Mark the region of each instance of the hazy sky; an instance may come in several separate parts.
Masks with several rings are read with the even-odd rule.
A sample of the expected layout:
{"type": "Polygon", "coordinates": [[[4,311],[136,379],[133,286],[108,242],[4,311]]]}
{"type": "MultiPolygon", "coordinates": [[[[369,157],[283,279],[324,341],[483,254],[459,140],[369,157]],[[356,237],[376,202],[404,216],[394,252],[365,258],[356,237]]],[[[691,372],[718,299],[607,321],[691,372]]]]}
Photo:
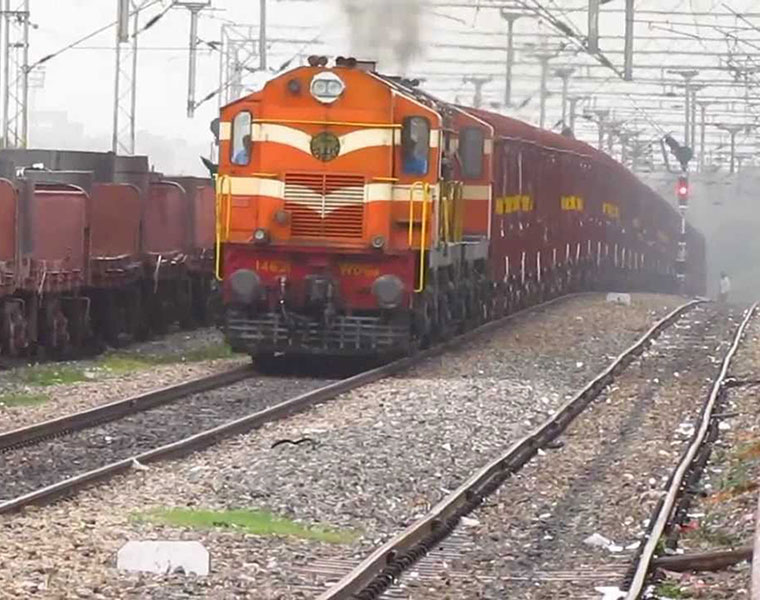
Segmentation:
{"type": "MultiPolygon", "coordinates": [[[[138,152],[145,152],[141,131],[149,131],[152,135],[174,139],[179,153],[182,145],[198,146],[210,143],[209,122],[218,113],[218,101],[212,100],[198,110],[193,120],[185,115],[188,67],[189,12],[175,7],[152,29],[139,36],[143,48],[139,58],[137,112],[138,152]]],[[[44,88],[33,91],[31,119],[36,111],[65,111],[70,121],[83,124],[87,138],[110,139],[113,109],[115,29],[111,29],[46,63],[44,88]]],[[[31,18],[36,27],[31,34],[30,61],[34,61],[115,20],[117,0],[31,0],[31,18]]],[[[223,20],[254,24],[258,23],[258,0],[214,0],[215,11],[206,12],[198,25],[201,40],[218,41],[223,20]]],[[[323,5],[320,9],[312,3],[269,1],[272,26],[290,22],[316,24],[328,17],[323,5]]],[[[219,53],[202,49],[199,55],[197,97],[201,98],[219,86],[219,53]]],[[[162,9],[159,5],[150,9],[147,16],[157,14],[162,9]]],[[[31,139],[31,145],[38,145],[45,141],[31,139]]],[[[190,168],[195,168],[197,160],[193,159],[190,168]]],[[[279,49],[293,51],[281,44],[279,49]]]]}
{"type": "MultiPolygon", "coordinates": [[[[416,16],[419,29],[415,34],[425,51],[417,60],[380,63],[383,70],[397,72],[406,66],[406,73],[426,79],[425,88],[445,98],[465,103],[471,102],[474,89],[463,75],[486,75],[491,80],[483,89],[483,103],[497,108],[504,89],[505,24],[487,0],[269,0],[270,67],[276,67],[299,51],[335,55],[359,51],[363,58],[381,58],[402,47],[414,29],[408,25],[416,16]],[[356,17],[350,29],[342,8],[358,5],[372,7],[356,17]],[[397,7],[402,3],[414,7],[405,13],[397,7]],[[302,43],[320,37],[320,44],[302,43]]],[[[712,20],[713,13],[727,13],[724,3],[739,12],[756,5],[756,0],[637,0],[636,81],[624,84],[584,53],[568,54],[552,63],[568,62],[577,67],[569,92],[584,96],[579,111],[602,106],[612,108],[617,119],[649,136],[681,131],[683,115],[677,87],[672,98],[662,98],[663,89],[679,79],[667,73],[667,67],[719,63],[719,53],[736,52],[738,58],[756,51],[757,32],[737,19],[712,20]],[[720,35],[726,26],[739,26],[738,35],[754,40],[743,43],[720,35]],[[689,47],[690,55],[671,58],[669,49],[689,47]],[[692,10],[695,14],[672,19],[669,10],[692,10]],[[667,36],[670,42],[661,42],[651,36],[667,36]]],[[[159,154],[157,167],[172,170],[197,170],[197,155],[210,147],[209,121],[217,115],[218,101],[213,99],[198,110],[194,119],[186,118],[189,15],[186,9],[174,8],[152,29],[140,36],[139,85],[137,104],[138,152],[159,154]],[[170,167],[162,167],[170,153],[175,157],[170,167]]],[[[36,111],[64,111],[71,122],[84,126],[84,144],[107,150],[110,145],[113,100],[115,32],[113,28],[46,63],[44,88],[33,92],[32,120],[36,111]]],[[[31,32],[31,62],[115,20],[117,0],[30,0],[32,20],[38,27],[31,32]]],[[[513,85],[514,105],[508,113],[535,123],[538,116],[539,66],[529,47],[536,33],[555,31],[545,20],[536,16],[517,21],[518,46],[513,85]]],[[[222,23],[258,24],[259,0],[212,0],[215,10],[203,12],[198,36],[204,41],[219,41],[222,23]]],[[[609,55],[620,68],[624,19],[620,11],[623,2],[606,3],[600,26],[605,36],[603,48],[619,50],[609,55]]],[[[219,87],[219,54],[201,45],[197,99],[219,87]]],[[[552,13],[584,31],[586,0],[552,0],[552,13]]],[[[550,76],[546,127],[561,125],[560,79],[550,76]]],[[[745,90],[712,84],[702,93],[720,100],[736,97],[741,105],[745,90]]],[[[596,140],[596,124],[580,118],[575,133],[590,142],[596,140]]],[[[703,71],[699,78],[731,78],[725,71],[703,71]]],[[[706,134],[716,143],[725,134],[712,126],[706,134]]],[[[756,118],[742,105],[735,119],[756,118]]],[[[143,17],[142,22],[163,9],[157,4],[143,17]]],[[[755,151],[754,135],[746,147],[755,151]]],[[[31,138],[34,146],[45,142],[31,138]]],[[[730,120],[724,111],[719,120],[730,120]]]]}

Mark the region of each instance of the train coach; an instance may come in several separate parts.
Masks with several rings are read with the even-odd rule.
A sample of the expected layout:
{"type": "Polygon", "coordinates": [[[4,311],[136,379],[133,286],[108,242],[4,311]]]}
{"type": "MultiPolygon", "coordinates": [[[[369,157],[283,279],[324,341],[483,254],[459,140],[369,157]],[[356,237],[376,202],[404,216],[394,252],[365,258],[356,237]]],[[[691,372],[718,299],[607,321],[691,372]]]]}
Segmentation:
{"type": "MultiPolygon", "coordinates": [[[[218,131],[220,154],[217,183],[217,276],[223,280],[226,336],[233,349],[263,358],[274,354],[397,355],[538,301],[574,290],[610,288],[669,292],[676,290],[681,220],[677,212],[621,165],[588,145],[494,113],[453,105],[427,94],[414,82],[377,73],[373,64],[340,58],[330,67],[325,58],[311,58],[309,64],[274,78],[261,90],[222,108],[218,131]]],[[[693,265],[685,275],[687,290],[698,293],[703,287],[704,265],[693,265]]],[[[689,227],[687,234],[697,261],[704,261],[704,239],[689,227]]]]}
{"type": "Polygon", "coordinates": [[[3,150],[0,157],[0,357],[35,356],[62,357],[106,343],[117,346],[126,336],[140,340],[166,331],[173,322],[185,327],[210,321],[213,280],[214,190],[209,180],[167,177],[150,171],[146,156],[123,157],[108,153],[43,150],[3,150]]]}

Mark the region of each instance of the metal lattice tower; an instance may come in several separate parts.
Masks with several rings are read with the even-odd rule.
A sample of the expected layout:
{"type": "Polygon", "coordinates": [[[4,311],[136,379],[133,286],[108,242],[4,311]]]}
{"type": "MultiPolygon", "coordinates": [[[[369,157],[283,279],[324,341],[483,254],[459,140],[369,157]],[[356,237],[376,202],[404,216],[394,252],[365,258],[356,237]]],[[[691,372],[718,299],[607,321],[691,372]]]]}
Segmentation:
{"type": "Polygon", "coordinates": [[[116,56],[112,143],[112,152],[119,154],[133,155],[135,151],[136,87],[137,77],[138,36],[137,36],[139,9],[144,3],[133,0],[117,0],[117,13],[119,22],[116,35],[116,56]],[[132,34],[130,40],[130,18],[132,23],[132,34]]]}
{"type": "Polygon", "coordinates": [[[26,148],[28,139],[28,106],[29,84],[29,0],[3,0],[3,55],[4,77],[3,112],[3,147],[26,148]]]}
{"type": "Polygon", "coordinates": [[[220,69],[220,106],[225,105],[243,96],[246,90],[246,78],[255,72],[260,59],[260,50],[257,30],[258,26],[225,24],[222,28],[221,41],[222,45],[220,69]]]}

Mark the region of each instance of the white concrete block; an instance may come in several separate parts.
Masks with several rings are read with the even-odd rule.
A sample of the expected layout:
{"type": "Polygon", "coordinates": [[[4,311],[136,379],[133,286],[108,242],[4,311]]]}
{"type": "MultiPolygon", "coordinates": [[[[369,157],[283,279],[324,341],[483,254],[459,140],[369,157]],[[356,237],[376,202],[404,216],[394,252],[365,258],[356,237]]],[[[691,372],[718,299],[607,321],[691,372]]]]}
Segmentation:
{"type": "Polygon", "coordinates": [[[194,573],[200,576],[205,576],[209,575],[210,561],[209,553],[201,543],[196,541],[129,541],[119,551],[117,557],[117,569],[135,572],[146,572],[158,574],[172,573],[181,568],[185,573],[194,573]]]}
{"type": "Polygon", "coordinates": [[[608,303],[612,303],[624,305],[629,306],[631,305],[631,298],[630,294],[616,293],[609,293],[606,299],[608,303]]]}

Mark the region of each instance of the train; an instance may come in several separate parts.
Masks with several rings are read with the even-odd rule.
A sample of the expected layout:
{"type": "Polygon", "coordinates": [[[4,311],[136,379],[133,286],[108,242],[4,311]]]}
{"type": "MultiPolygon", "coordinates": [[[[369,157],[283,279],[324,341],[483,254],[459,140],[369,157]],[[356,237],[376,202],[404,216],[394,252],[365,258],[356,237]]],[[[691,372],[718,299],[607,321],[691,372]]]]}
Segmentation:
{"type": "Polygon", "coordinates": [[[171,177],[152,171],[146,156],[121,156],[108,152],[4,149],[0,153],[0,358],[68,358],[167,332],[170,326],[191,327],[213,323],[217,285],[214,275],[215,213],[216,192],[209,178],[171,177]]]}
{"type": "Polygon", "coordinates": [[[311,57],[308,63],[273,78],[262,89],[222,107],[215,129],[218,144],[216,274],[222,285],[225,336],[232,348],[262,360],[276,356],[392,356],[407,353],[537,302],[574,291],[602,290],[705,293],[705,240],[701,233],[685,224],[677,210],[608,155],[568,135],[560,135],[493,112],[451,104],[424,91],[417,81],[381,74],[373,62],[340,57],[329,65],[326,57],[311,57]],[[690,259],[684,260],[682,242],[686,242],[690,259]]]}

